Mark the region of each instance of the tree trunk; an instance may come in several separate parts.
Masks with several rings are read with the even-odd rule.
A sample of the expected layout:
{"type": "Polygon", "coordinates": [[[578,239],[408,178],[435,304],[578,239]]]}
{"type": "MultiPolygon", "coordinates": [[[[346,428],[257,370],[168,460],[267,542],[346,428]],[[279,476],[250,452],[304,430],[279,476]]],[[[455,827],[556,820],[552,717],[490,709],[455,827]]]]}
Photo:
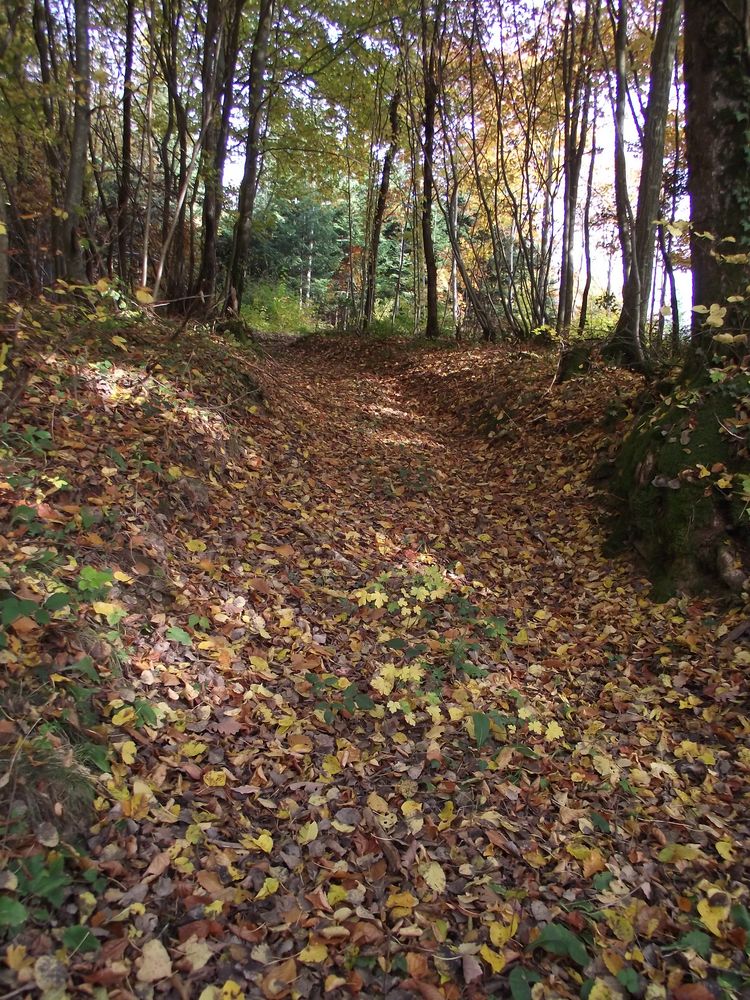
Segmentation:
{"type": "Polygon", "coordinates": [[[592,54],[600,13],[600,0],[586,0],[582,22],[578,24],[572,0],[568,0],[565,20],[563,48],[564,132],[564,208],[560,288],[557,321],[557,334],[563,337],[568,334],[572,320],[575,299],[574,274],[575,223],[580,175],[588,128],[589,112],[593,82],[592,71],[592,54]]]}
{"type": "Polygon", "coordinates": [[[390,142],[385,154],[373,222],[366,268],[366,288],[362,321],[362,333],[366,331],[372,320],[376,293],[377,273],[377,262],[381,232],[386,208],[390,184],[390,177],[393,163],[398,150],[400,90],[397,85],[389,105],[389,117],[391,133],[390,142]]]}
{"type": "Polygon", "coordinates": [[[592,280],[591,235],[591,212],[596,153],[597,111],[595,102],[593,118],[592,141],[584,211],[584,229],[583,233],[586,274],[582,296],[578,326],[578,332],[580,336],[584,335],[587,320],[588,304],[592,280]]]}
{"type": "Polygon", "coordinates": [[[239,194],[238,213],[234,234],[225,307],[240,312],[244,288],[244,269],[251,236],[253,212],[260,170],[261,152],[260,144],[263,116],[265,85],[265,72],[268,63],[274,0],[261,0],[256,31],[251,52],[250,72],[249,119],[245,155],[245,166],[239,194]]]}
{"type": "Polygon", "coordinates": [[[421,221],[423,249],[425,266],[427,311],[425,335],[429,339],[436,339],[439,335],[439,312],[437,286],[437,267],[432,228],[434,135],[438,93],[436,75],[437,48],[442,12],[441,1],[437,3],[432,24],[428,22],[427,0],[422,0],[421,13],[423,84],[424,85],[422,206],[421,221]]]}
{"type": "Polygon", "coordinates": [[[135,26],[135,0],[126,0],[125,55],[124,80],[122,106],[123,111],[122,130],[121,174],[118,195],[117,233],[119,274],[125,285],[129,285],[130,271],[130,233],[131,227],[130,210],[132,162],[131,153],[133,82],[132,78],[135,26]]]}
{"type": "MultiPolygon", "coordinates": [[[[750,104],[750,14],[745,0],[724,0],[719,4],[707,4],[702,0],[685,0],[685,41],[686,127],[688,178],[693,233],[691,243],[694,306],[710,308],[714,304],[728,309],[723,323],[727,330],[740,332],[750,319],[747,302],[728,303],[729,296],[742,295],[747,282],[746,252],[750,241],[750,150],[747,137],[748,108],[750,104]]],[[[715,328],[703,324],[701,313],[694,313],[693,338],[694,362],[708,354],[715,328]]]]}
{"type": "Polygon", "coordinates": [[[246,0],[235,0],[229,24],[225,26],[223,45],[219,42],[221,5],[218,0],[211,0],[207,9],[206,38],[202,68],[202,82],[204,89],[204,121],[208,121],[200,171],[203,184],[201,259],[196,284],[196,293],[203,299],[206,309],[210,311],[214,304],[218,274],[217,246],[223,195],[223,177],[226,158],[230,119],[234,104],[234,77],[238,53],[241,15],[246,0]],[[209,91],[214,96],[208,101],[209,91]]]}
{"type": "Polygon", "coordinates": [[[627,188],[627,162],[625,146],[625,121],[627,104],[628,10],[629,0],[620,0],[615,33],[615,83],[614,116],[615,135],[614,150],[615,155],[614,174],[615,204],[622,259],[623,277],[623,287],[631,270],[632,258],[632,232],[633,228],[632,209],[627,188]]]}
{"type": "Polygon", "coordinates": [[[651,61],[651,79],[644,127],[643,156],[633,237],[634,250],[624,285],[622,311],[606,352],[642,370],[648,367],[644,351],[645,326],[648,320],[655,252],[655,226],[659,210],[662,181],[666,125],[671,87],[672,69],[677,43],[682,1],[678,0],[663,0],[651,61]]]}
{"type": "Polygon", "coordinates": [[[7,223],[6,198],[6,194],[2,187],[0,187],[0,309],[7,303],[8,295],[9,262],[8,255],[9,245],[7,223]]]}

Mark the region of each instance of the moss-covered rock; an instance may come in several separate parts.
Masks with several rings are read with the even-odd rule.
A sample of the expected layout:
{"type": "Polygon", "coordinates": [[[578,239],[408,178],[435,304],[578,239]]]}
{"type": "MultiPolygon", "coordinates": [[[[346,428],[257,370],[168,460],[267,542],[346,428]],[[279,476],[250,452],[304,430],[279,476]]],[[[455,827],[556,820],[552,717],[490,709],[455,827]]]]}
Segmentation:
{"type": "Polygon", "coordinates": [[[745,369],[712,372],[715,381],[677,385],[631,427],[617,458],[610,488],[617,508],[610,543],[610,552],[630,542],[647,562],[657,597],[666,598],[680,590],[694,591],[717,586],[743,591],[750,568],[750,518],[748,489],[750,466],[744,408],[750,401],[750,384],[745,369]]]}

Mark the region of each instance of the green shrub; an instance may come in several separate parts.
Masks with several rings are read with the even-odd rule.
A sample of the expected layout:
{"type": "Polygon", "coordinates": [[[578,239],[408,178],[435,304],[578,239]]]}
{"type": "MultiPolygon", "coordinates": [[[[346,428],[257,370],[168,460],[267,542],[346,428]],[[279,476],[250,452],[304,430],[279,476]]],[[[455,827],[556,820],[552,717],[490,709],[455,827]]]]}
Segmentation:
{"type": "Polygon", "coordinates": [[[251,329],[260,332],[306,333],[314,331],[318,325],[315,313],[315,302],[300,305],[299,292],[290,288],[282,282],[274,283],[258,283],[251,286],[247,302],[242,309],[242,318],[251,329]]]}

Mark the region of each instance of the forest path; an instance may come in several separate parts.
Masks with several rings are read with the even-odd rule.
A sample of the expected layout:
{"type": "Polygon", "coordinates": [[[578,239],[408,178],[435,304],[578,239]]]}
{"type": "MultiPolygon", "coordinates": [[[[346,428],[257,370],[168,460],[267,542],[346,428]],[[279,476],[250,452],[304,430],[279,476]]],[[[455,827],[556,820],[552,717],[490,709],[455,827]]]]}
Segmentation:
{"type": "MultiPolygon", "coordinates": [[[[685,899],[704,875],[696,903],[738,873],[733,844],[748,830],[734,803],[747,778],[748,750],[736,772],[742,653],[715,640],[721,613],[711,602],[687,599],[655,605],[633,560],[603,558],[602,501],[590,481],[618,378],[610,373],[551,390],[552,360],[529,351],[404,351],[400,345],[314,339],[277,353],[270,409],[286,423],[288,435],[274,434],[279,505],[291,515],[284,558],[311,632],[306,663],[318,705],[312,771],[327,786],[301,807],[296,822],[315,821],[320,850],[339,856],[361,888],[374,923],[346,925],[363,954],[390,951],[386,972],[376,972],[364,961],[348,974],[338,966],[341,989],[399,996],[507,995],[507,969],[520,960],[515,987],[538,967],[542,951],[527,948],[538,926],[551,922],[546,950],[583,965],[617,996],[640,975],[680,985],[684,967],[661,948],[692,928],[685,899]]],[[[578,995],[566,972],[542,968],[562,997],[578,995]]],[[[320,926],[310,941],[331,941],[320,926]]]]}
{"type": "MultiPolygon", "coordinates": [[[[12,677],[29,663],[76,664],[85,651],[99,678],[97,735],[107,757],[94,824],[82,834],[102,887],[96,896],[71,889],[52,927],[93,928],[102,950],[66,958],[73,984],[100,985],[147,998],[153,982],[167,995],[215,1000],[318,998],[528,999],[536,976],[540,1000],[580,997],[583,980],[598,981],[596,1000],[623,1000],[652,982],[677,1000],[709,1000],[713,993],[678,992],[694,979],[750,974],[746,961],[749,738],[745,648],[721,640],[742,615],[700,598],[655,604],[633,560],[603,558],[602,502],[590,478],[637,383],[606,369],[552,389],[553,355],[510,347],[422,349],[399,343],[323,337],[269,345],[258,355],[196,330],[168,349],[162,332],[140,327],[111,339],[87,333],[35,357],[33,387],[12,417],[18,440],[27,428],[51,428],[50,447],[37,474],[22,451],[14,488],[5,483],[8,510],[34,511],[65,557],[32,583],[41,593],[104,573],[106,599],[83,592],[42,629],[25,619],[2,654],[12,677]]],[[[50,723],[80,739],[75,689],[57,684],[45,697],[50,723]]],[[[29,925],[19,977],[50,952],[47,929],[29,925]]],[[[23,567],[29,541],[26,522],[9,522],[7,564],[23,567]]]]}

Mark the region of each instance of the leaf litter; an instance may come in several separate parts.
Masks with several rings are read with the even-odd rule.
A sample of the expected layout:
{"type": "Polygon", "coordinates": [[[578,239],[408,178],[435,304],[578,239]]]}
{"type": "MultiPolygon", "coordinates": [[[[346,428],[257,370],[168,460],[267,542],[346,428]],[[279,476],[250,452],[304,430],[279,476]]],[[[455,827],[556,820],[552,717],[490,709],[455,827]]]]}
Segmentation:
{"type": "MultiPolygon", "coordinates": [[[[611,400],[632,398],[635,380],[608,370],[550,389],[554,358],[513,348],[407,350],[405,346],[321,338],[258,357],[199,332],[168,349],[158,333],[136,328],[111,344],[91,332],[37,350],[24,401],[10,419],[2,494],[5,644],[3,745],[13,748],[39,735],[95,779],[90,815],[45,784],[52,808],[34,834],[9,820],[0,860],[7,944],[2,983],[45,995],[248,997],[570,997],[702,1000],[748,990],[748,789],[750,726],[746,700],[747,646],[731,637],[742,612],[701,596],[656,604],[632,559],[604,560],[602,501],[590,473],[623,428],[607,426],[611,400]],[[63,871],[56,894],[33,872],[63,871]],[[86,815],[78,841],[67,826],[86,815]],[[75,747],[95,747],[81,763],[75,747]]],[[[8,763],[16,802],[24,780],[17,757],[8,763]]]]}

